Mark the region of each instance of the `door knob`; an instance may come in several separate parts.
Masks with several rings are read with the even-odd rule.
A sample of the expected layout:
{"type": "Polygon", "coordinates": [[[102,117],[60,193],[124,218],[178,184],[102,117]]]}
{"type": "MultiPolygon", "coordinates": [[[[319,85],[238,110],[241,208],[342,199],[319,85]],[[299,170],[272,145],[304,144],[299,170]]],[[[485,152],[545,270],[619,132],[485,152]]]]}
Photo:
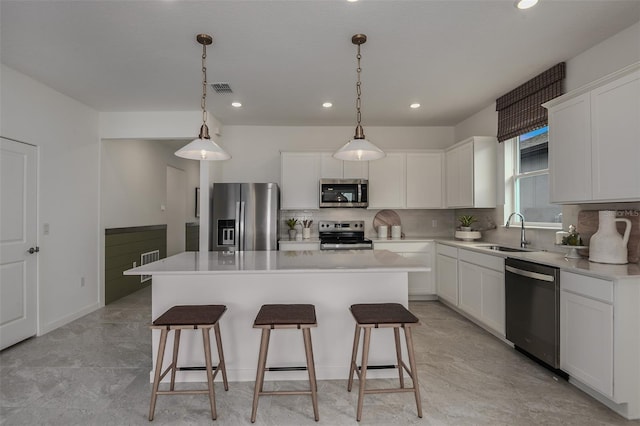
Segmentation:
{"type": "Polygon", "coordinates": [[[34,249],[34,247],[32,247],[28,249],[28,253],[32,254],[35,253],[39,252],[40,250],[40,249],[37,245],[34,249]]]}

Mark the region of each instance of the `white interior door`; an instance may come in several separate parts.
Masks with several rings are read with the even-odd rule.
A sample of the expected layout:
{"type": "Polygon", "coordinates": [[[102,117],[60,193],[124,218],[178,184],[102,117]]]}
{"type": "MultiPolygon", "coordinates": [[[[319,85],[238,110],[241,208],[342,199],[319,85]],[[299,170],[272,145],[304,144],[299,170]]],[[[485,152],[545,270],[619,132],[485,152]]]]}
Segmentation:
{"type": "Polygon", "coordinates": [[[167,204],[166,209],[167,233],[167,256],[171,256],[178,253],[185,251],[186,237],[185,227],[187,216],[187,179],[185,171],[176,168],[171,166],[167,166],[166,177],[167,204]]]}
{"type": "Polygon", "coordinates": [[[37,148],[31,145],[0,138],[0,350],[12,345],[37,333],[37,213],[36,209],[37,195],[36,190],[37,148]]]}

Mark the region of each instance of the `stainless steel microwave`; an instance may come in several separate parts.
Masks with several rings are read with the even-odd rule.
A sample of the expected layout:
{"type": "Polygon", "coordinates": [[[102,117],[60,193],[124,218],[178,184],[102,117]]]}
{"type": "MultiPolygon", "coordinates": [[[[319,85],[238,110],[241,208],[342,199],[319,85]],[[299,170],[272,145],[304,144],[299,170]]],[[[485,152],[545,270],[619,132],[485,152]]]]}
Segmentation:
{"type": "Polygon", "coordinates": [[[368,207],[368,180],[364,179],[320,179],[320,192],[319,208],[364,208],[368,207]]]}

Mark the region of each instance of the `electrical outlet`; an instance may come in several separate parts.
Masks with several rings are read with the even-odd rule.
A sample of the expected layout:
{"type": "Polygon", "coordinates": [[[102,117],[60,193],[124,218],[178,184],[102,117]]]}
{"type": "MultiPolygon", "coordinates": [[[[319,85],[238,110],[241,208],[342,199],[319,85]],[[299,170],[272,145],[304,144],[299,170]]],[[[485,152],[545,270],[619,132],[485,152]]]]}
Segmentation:
{"type": "Polygon", "coordinates": [[[80,287],[85,287],[85,277],[81,277],[80,280],[80,287]]]}
{"type": "Polygon", "coordinates": [[[49,223],[44,223],[43,226],[43,235],[49,235],[50,230],[50,226],[49,223]]]}
{"type": "Polygon", "coordinates": [[[437,219],[432,219],[431,223],[433,228],[436,228],[438,226],[438,222],[437,219]]]}

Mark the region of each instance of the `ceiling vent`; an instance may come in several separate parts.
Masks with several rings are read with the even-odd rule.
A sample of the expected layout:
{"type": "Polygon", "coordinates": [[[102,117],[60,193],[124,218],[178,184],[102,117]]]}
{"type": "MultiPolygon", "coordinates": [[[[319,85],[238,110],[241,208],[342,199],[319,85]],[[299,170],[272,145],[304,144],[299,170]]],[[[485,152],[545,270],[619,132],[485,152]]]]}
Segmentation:
{"type": "Polygon", "coordinates": [[[217,93],[233,93],[233,92],[229,84],[230,83],[222,82],[216,82],[218,83],[213,83],[211,84],[211,88],[217,93]]]}

